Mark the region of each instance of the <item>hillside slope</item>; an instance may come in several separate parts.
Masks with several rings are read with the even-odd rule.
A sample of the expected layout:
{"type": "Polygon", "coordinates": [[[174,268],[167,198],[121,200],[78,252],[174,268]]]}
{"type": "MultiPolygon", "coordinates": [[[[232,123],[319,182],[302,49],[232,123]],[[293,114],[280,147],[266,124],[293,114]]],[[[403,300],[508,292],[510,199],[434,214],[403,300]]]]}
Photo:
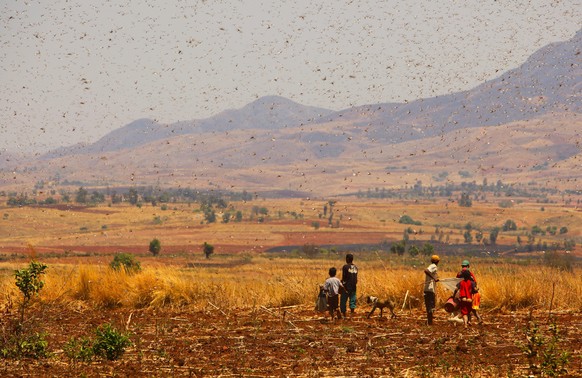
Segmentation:
{"type": "Polygon", "coordinates": [[[228,110],[208,119],[164,125],[151,120],[138,120],[110,133],[92,145],[59,150],[37,159],[11,166],[8,162],[0,172],[3,185],[17,185],[55,178],[74,180],[91,185],[116,186],[162,184],[206,188],[230,188],[261,191],[290,190],[308,193],[343,193],[372,188],[410,185],[416,182],[437,183],[444,177],[452,181],[486,178],[516,182],[544,181],[549,185],[576,188],[582,160],[582,127],[581,114],[582,70],[581,66],[582,34],[581,30],[571,40],[546,46],[534,54],[522,65],[468,91],[401,104],[379,104],[356,107],[338,112],[306,106],[275,96],[263,97],[238,110],[228,110]]]}

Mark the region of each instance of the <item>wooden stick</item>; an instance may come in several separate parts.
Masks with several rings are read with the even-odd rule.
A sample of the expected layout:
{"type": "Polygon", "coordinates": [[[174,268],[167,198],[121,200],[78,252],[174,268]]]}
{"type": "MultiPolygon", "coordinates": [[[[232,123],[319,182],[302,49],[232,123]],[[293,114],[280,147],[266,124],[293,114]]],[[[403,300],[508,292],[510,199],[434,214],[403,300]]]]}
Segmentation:
{"type": "MultiPolygon", "coordinates": [[[[276,317],[278,317],[278,315],[276,314],[268,308],[264,306],[261,306],[262,309],[266,311],[272,315],[276,317]]],[[[296,328],[294,329],[300,329],[292,322],[288,320],[286,320],[286,322],[296,328]]],[[[283,315],[283,319],[285,322],[284,316],[283,315]]]]}
{"type": "Polygon", "coordinates": [[[214,307],[214,308],[218,310],[225,316],[227,316],[227,314],[221,309],[217,306],[212,303],[213,302],[208,301],[208,305],[209,304],[214,307]]]}
{"type": "Polygon", "coordinates": [[[406,302],[409,292],[409,290],[407,290],[404,301],[402,307],[402,311],[404,310],[406,302]]]}
{"type": "Polygon", "coordinates": [[[552,287],[552,294],[549,308],[549,312],[548,317],[550,318],[551,316],[553,304],[554,297],[555,291],[555,282],[553,282],[552,287]]]}
{"type": "Polygon", "coordinates": [[[125,327],[127,331],[129,328],[130,324],[133,313],[134,312],[131,312],[126,323],[126,327],[125,327]]]}

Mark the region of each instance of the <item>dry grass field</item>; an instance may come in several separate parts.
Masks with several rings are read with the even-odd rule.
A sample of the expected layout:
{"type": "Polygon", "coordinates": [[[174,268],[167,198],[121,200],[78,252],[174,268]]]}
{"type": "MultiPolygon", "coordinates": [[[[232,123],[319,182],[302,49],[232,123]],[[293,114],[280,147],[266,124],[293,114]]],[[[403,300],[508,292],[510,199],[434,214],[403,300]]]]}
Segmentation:
{"type": "MultiPolygon", "coordinates": [[[[383,241],[391,242],[402,239],[403,233],[410,225],[397,223],[402,215],[408,215],[422,225],[412,227],[416,233],[410,234],[410,240],[430,241],[437,228],[444,233],[450,244],[464,244],[463,230],[469,222],[473,229],[481,229],[485,239],[493,227],[502,227],[507,220],[515,221],[518,230],[500,233],[495,246],[465,245],[461,250],[479,250],[483,252],[505,251],[515,246],[518,234],[526,241],[524,234],[536,225],[544,230],[550,226],[568,228],[568,233],[561,235],[548,235],[535,237],[536,243],[542,239],[548,243],[570,239],[582,242],[582,210],[572,205],[521,202],[516,198],[514,207],[500,208],[497,202],[480,203],[472,207],[463,207],[444,201],[408,201],[338,200],[333,209],[334,215],[331,228],[322,213],[327,200],[292,199],[264,200],[230,203],[231,208],[243,214],[243,222],[220,223],[220,216],[216,223],[206,224],[198,204],[167,204],[165,208],[145,204],[141,207],[125,205],[82,207],[75,205],[58,205],[50,207],[0,207],[0,255],[29,254],[30,245],[39,254],[62,261],[80,254],[86,262],[88,255],[99,255],[125,251],[137,254],[147,254],[149,242],[155,237],[161,240],[163,251],[160,256],[164,261],[174,255],[195,255],[201,252],[201,246],[205,241],[215,246],[215,252],[230,254],[261,252],[279,246],[302,246],[306,244],[337,246],[346,244],[377,244],[383,241]],[[258,216],[252,216],[253,206],[269,210],[263,222],[257,222],[258,216]],[[315,230],[314,223],[319,223],[319,228],[315,230]]],[[[571,251],[582,256],[582,247],[571,251]]]]}
{"type": "Polygon", "coordinates": [[[582,281],[577,257],[582,249],[579,245],[567,254],[560,251],[568,269],[555,268],[542,252],[515,252],[516,237],[535,226],[567,228],[567,234],[536,236],[548,244],[567,238],[582,243],[581,210],[557,204],[518,203],[507,209],[488,202],[467,209],[448,202],[336,201],[332,228],[322,215],[326,200],[288,199],[231,203],[232,209],[243,212],[243,222],[205,224],[197,204],[168,204],[166,210],[153,206],[41,207],[0,207],[0,303],[3,350],[15,334],[41,334],[48,343],[46,356],[1,358],[1,376],[222,376],[226,377],[301,376],[437,377],[460,376],[524,376],[533,371],[537,375],[581,376],[582,281]],[[442,259],[439,269],[440,278],[454,277],[463,259],[469,257],[483,296],[481,311],[484,322],[466,329],[450,320],[442,307],[450,293],[443,285],[438,288],[439,303],[434,327],[426,326],[422,296],[423,270],[428,263],[426,255],[396,255],[378,246],[400,240],[406,228],[413,227],[409,243],[433,242],[442,259]],[[355,319],[331,322],[313,309],[318,287],[325,280],[329,266],[340,268],[347,250],[354,252],[359,269],[358,304],[355,319]],[[117,360],[95,357],[83,360],[82,340],[94,340],[97,328],[109,323],[132,341],[117,360]],[[42,290],[30,300],[23,323],[19,323],[22,295],[15,283],[15,270],[26,268],[31,259],[47,264],[42,290]],[[517,230],[501,231],[495,245],[464,244],[463,229],[468,222],[487,236],[493,227],[501,227],[508,219],[516,222],[517,230]],[[397,305],[397,319],[364,316],[371,308],[364,303],[367,295],[391,297],[397,305]],[[116,271],[108,267],[116,252],[130,253],[142,264],[139,272],[116,271]],[[157,257],[147,251],[151,239],[158,238],[163,246],[157,257]],[[215,253],[207,260],[201,251],[204,241],[215,246],[215,253]],[[251,215],[257,206],[269,210],[262,221],[251,215]],[[408,215],[422,225],[398,224],[401,215],[408,215]],[[448,243],[437,241],[436,229],[448,236],[448,243]],[[317,251],[305,249],[305,245],[320,246],[317,251]],[[267,252],[276,247],[288,252],[267,252]]]}

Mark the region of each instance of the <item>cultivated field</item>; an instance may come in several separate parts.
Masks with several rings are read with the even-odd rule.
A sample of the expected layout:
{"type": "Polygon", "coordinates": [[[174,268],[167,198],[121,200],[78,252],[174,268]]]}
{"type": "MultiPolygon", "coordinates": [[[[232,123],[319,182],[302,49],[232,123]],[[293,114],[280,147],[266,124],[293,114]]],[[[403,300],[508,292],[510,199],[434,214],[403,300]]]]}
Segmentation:
{"type": "Polygon", "coordinates": [[[229,204],[244,215],[241,222],[206,224],[197,204],[131,207],[126,205],[87,207],[72,206],[0,208],[0,280],[2,320],[2,354],[17,340],[39,347],[38,339],[24,337],[41,333],[48,344],[35,358],[24,354],[28,346],[15,348],[22,354],[4,357],[0,366],[2,376],[429,376],[524,376],[532,371],[544,375],[580,376],[581,368],[582,281],[577,256],[582,248],[582,213],[576,208],[555,204],[517,203],[509,209],[486,203],[468,208],[445,202],[336,201],[331,228],[322,210],[327,201],[305,200],[254,201],[229,204]],[[440,278],[454,277],[463,259],[469,257],[483,296],[481,311],[484,321],[467,329],[449,320],[442,306],[451,292],[441,286],[438,290],[439,306],[434,327],[426,326],[422,297],[423,270],[428,263],[427,255],[393,254],[388,247],[400,239],[410,226],[408,245],[431,242],[441,257],[440,278]],[[313,309],[318,285],[325,280],[329,266],[340,268],[346,251],[354,252],[360,272],[356,318],[332,323],[313,309]],[[130,339],[123,355],[113,361],[99,356],[84,358],[87,345],[98,338],[95,331],[107,323],[130,339]],[[535,243],[551,245],[567,238],[579,244],[572,251],[552,254],[515,248],[518,234],[526,239],[533,226],[567,228],[567,233],[538,235],[535,243]],[[26,268],[32,259],[48,266],[42,277],[45,285],[33,296],[22,319],[22,293],[15,284],[14,270],[26,268]],[[367,317],[366,295],[391,297],[397,305],[397,319],[367,317]],[[500,232],[495,244],[463,243],[467,223],[487,236],[494,227],[502,227],[507,220],[514,220],[518,229],[500,232]],[[117,252],[131,253],[141,264],[140,272],[115,271],[108,266],[117,252]],[[163,246],[157,257],[147,251],[151,239],[158,238],[163,246]],[[201,251],[204,241],[216,247],[208,260],[201,251]],[[398,223],[403,214],[422,224],[411,225],[398,223]],[[261,221],[253,211],[258,207],[269,210],[261,221]],[[266,252],[273,247],[287,252],[266,252]]]}

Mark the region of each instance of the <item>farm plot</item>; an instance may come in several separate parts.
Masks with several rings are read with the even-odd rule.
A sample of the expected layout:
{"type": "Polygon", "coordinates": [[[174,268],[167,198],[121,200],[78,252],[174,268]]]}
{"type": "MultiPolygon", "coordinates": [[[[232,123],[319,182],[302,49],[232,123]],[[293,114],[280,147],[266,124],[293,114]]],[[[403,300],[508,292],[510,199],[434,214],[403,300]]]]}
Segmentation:
{"type": "MultiPolygon", "coordinates": [[[[434,327],[426,326],[421,310],[404,310],[396,319],[378,318],[366,319],[363,307],[352,320],[328,322],[306,305],[281,308],[258,307],[250,309],[221,308],[219,304],[210,303],[204,310],[114,310],[106,311],[87,309],[72,310],[49,306],[34,315],[35,319],[50,336],[49,341],[53,353],[49,357],[40,359],[2,360],[0,374],[5,377],[36,376],[94,376],[201,377],[210,376],[233,377],[295,376],[320,377],[344,376],[363,377],[442,377],[469,374],[474,377],[509,376],[524,376],[530,371],[530,364],[542,364],[541,356],[528,360],[526,331],[536,324],[544,341],[536,347],[540,353],[552,346],[570,354],[569,372],[562,372],[560,376],[580,376],[582,362],[580,358],[582,333],[580,313],[561,313],[553,315],[551,323],[558,326],[557,342],[552,342],[549,331],[548,313],[536,312],[530,317],[526,312],[484,314],[484,323],[465,329],[446,320],[446,312],[439,310],[434,327]],[[100,360],[85,362],[71,360],[62,349],[70,338],[91,335],[96,326],[109,322],[130,334],[132,344],[118,361],[100,360]]],[[[547,358],[555,362],[559,356],[547,358]]]]}

